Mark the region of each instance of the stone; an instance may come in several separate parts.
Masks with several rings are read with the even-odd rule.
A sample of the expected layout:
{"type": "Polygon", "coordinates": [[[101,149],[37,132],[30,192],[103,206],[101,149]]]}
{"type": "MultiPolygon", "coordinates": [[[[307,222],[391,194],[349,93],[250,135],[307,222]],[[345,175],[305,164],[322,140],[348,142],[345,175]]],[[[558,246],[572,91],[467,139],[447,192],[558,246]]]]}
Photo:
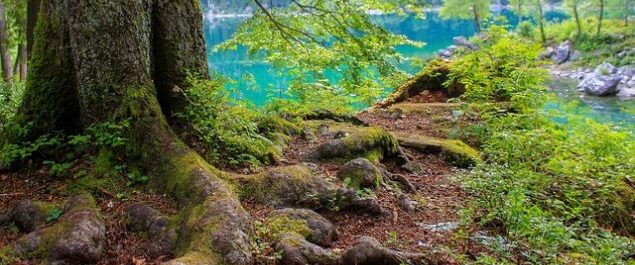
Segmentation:
{"type": "Polygon", "coordinates": [[[328,220],[319,214],[311,210],[307,209],[287,208],[276,210],[271,213],[271,218],[281,217],[285,217],[292,220],[302,220],[306,221],[308,227],[311,232],[306,238],[309,242],[325,247],[330,247],[337,238],[337,232],[335,226],[328,220]]]}
{"type": "Polygon", "coordinates": [[[340,139],[344,138],[349,134],[343,131],[339,131],[335,133],[334,138],[335,139],[340,139]]]}
{"type": "Polygon", "coordinates": [[[440,223],[429,225],[423,225],[423,228],[428,231],[433,232],[448,232],[453,231],[459,228],[461,223],[457,222],[442,222],[444,223],[440,223]]]}
{"type": "Polygon", "coordinates": [[[566,41],[561,43],[557,48],[555,54],[553,58],[554,63],[558,64],[562,64],[568,60],[571,53],[571,51],[572,43],[568,40],[566,41]]]}
{"type": "Polygon", "coordinates": [[[443,49],[438,52],[439,57],[444,58],[451,58],[453,54],[453,52],[447,49],[443,49]]]}
{"type": "Polygon", "coordinates": [[[555,54],[555,50],[552,46],[548,47],[540,54],[539,58],[540,60],[544,60],[552,58],[555,54]]]}
{"type": "Polygon", "coordinates": [[[38,228],[45,225],[48,213],[47,209],[42,204],[28,200],[23,200],[15,203],[8,215],[8,219],[14,222],[20,231],[28,233],[35,231],[38,228]]]}
{"type": "Polygon", "coordinates": [[[382,174],[380,170],[371,162],[365,158],[359,158],[354,160],[350,161],[341,167],[337,173],[337,177],[348,185],[356,189],[371,188],[377,188],[381,184],[382,180],[382,174]]]}
{"type": "Polygon", "coordinates": [[[603,62],[603,63],[597,66],[593,72],[594,74],[599,75],[606,75],[604,76],[614,75],[618,73],[618,69],[614,66],[611,64],[607,62],[603,62]]]}
{"type": "Polygon", "coordinates": [[[478,49],[478,46],[470,42],[463,36],[458,36],[453,38],[453,42],[455,46],[469,48],[467,49],[474,50],[478,49]]]}
{"type": "Polygon", "coordinates": [[[568,60],[571,61],[577,61],[579,60],[581,56],[581,52],[577,50],[574,50],[570,55],[568,60]]]}
{"type": "Polygon", "coordinates": [[[615,95],[617,92],[617,87],[620,83],[621,77],[618,75],[605,76],[595,72],[588,75],[578,84],[577,88],[582,91],[586,92],[588,94],[596,96],[606,96],[615,95]]]}
{"type": "Polygon", "coordinates": [[[158,211],[143,203],[138,203],[129,206],[126,210],[126,223],[127,229],[133,232],[142,232],[146,234],[150,240],[149,244],[145,246],[146,254],[151,258],[156,258],[162,256],[173,256],[177,239],[177,235],[174,229],[170,227],[168,219],[158,211]]]}
{"type": "Polygon", "coordinates": [[[413,161],[411,161],[401,166],[402,170],[403,169],[409,173],[419,176],[425,175],[427,173],[426,168],[423,164],[413,161]]]}
{"type": "Polygon", "coordinates": [[[633,86],[629,88],[628,87],[624,87],[620,88],[618,93],[617,96],[622,98],[635,97],[635,86],[633,86]]]}
{"type": "Polygon", "coordinates": [[[329,132],[329,126],[325,124],[320,124],[318,127],[318,134],[321,136],[327,135],[329,132]]]}

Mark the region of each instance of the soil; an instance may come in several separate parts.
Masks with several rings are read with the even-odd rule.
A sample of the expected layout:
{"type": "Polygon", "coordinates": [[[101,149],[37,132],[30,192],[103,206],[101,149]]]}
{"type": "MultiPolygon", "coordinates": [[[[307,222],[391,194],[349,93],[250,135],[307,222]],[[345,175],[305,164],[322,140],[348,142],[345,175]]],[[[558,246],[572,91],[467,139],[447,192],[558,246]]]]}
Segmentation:
{"type": "MultiPolygon", "coordinates": [[[[408,213],[401,208],[396,192],[381,186],[374,194],[389,214],[378,216],[345,212],[320,212],[328,219],[332,221],[337,228],[339,236],[333,248],[342,250],[351,246],[359,236],[373,236],[390,248],[418,252],[431,252],[444,264],[460,264],[463,257],[472,258],[488,252],[487,248],[471,241],[465,234],[480,229],[476,227],[462,227],[454,231],[434,232],[426,230],[423,226],[460,221],[459,210],[468,207],[470,198],[454,178],[460,171],[434,155],[420,153],[414,150],[405,149],[406,156],[425,167],[425,173],[421,175],[411,174],[403,170],[393,161],[384,161],[384,166],[390,173],[404,175],[416,188],[416,192],[408,195],[420,205],[414,213],[408,213]]],[[[145,256],[143,247],[148,239],[126,231],[124,221],[124,211],[131,203],[146,202],[168,216],[176,213],[176,204],[165,196],[142,188],[130,187],[123,191],[98,190],[95,195],[107,227],[107,241],[104,258],[99,265],[122,264],[157,264],[172,257],[161,257],[152,261],[145,256]]],[[[387,109],[372,109],[358,114],[358,118],[370,125],[383,127],[389,130],[440,137],[447,137],[452,125],[453,110],[458,106],[445,103],[447,99],[444,94],[424,92],[407,102],[401,103],[387,109]]],[[[0,213],[10,208],[17,200],[29,199],[61,204],[69,197],[67,181],[48,175],[46,168],[35,171],[0,175],[0,213]]],[[[278,164],[287,165],[300,163],[307,153],[329,139],[329,136],[321,136],[309,142],[299,137],[295,138],[278,164]]],[[[263,221],[273,208],[248,201],[243,204],[254,219],[263,221]]],[[[9,227],[0,228],[0,249],[21,235],[9,227]]],[[[341,165],[335,162],[325,162],[318,165],[326,176],[334,178],[341,165]]],[[[27,261],[21,264],[31,264],[27,261]]]]}

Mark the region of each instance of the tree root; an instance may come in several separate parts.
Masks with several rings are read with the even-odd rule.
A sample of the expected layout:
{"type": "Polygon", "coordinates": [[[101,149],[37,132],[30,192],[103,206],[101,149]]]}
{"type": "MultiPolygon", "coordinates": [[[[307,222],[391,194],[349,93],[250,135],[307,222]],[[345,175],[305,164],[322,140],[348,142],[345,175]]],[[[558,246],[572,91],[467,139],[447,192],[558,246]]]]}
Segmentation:
{"type": "Polygon", "coordinates": [[[312,209],[335,210],[352,210],[374,214],[380,214],[384,211],[375,199],[360,197],[353,189],[338,187],[334,184],[325,180],[324,177],[315,175],[306,165],[295,165],[290,166],[274,168],[265,173],[255,175],[243,176],[235,176],[235,179],[241,188],[240,192],[243,198],[250,198],[255,200],[260,203],[279,207],[298,206],[312,209]]]}

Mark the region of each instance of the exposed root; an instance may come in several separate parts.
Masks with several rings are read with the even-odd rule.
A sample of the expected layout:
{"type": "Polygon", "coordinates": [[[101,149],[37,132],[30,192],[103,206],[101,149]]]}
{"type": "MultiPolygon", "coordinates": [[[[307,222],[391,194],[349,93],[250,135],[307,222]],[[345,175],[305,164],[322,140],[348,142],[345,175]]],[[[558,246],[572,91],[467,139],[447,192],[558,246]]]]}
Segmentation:
{"type": "Polygon", "coordinates": [[[45,258],[54,264],[90,264],[95,263],[100,259],[105,241],[105,227],[102,219],[97,212],[95,202],[90,196],[84,195],[71,198],[65,208],[65,212],[55,224],[35,231],[20,238],[13,245],[13,251],[15,256],[20,257],[28,257],[45,258]]]}
{"type": "Polygon", "coordinates": [[[361,120],[354,116],[350,115],[342,114],[338,114],[333,112],[329,110],[316,110],[312,112],[304,115],[302,117],[303,120],[330,120],[338,122],[346,122],[351,123],[355,125],[367,126],[367,124],[361,120]]]}
{"type": "Polygon", "coordinates": [[[425,254],[420,254],[396,251],[383,247],[377,239],[370,237],[360,237],[352,247],[344,252],[338,260],[338,264],[344,265],[345,264],[385,265],[417,264],[436,264],[425,254]]]}
{"type": "Polygon", "coordinates": [[[376,200],[372,198],[366,198],[360,197],[353,189],[337,187],[334,183],[328,181],[322,176],[315,175],[306,165],[295,165],[290,166],[274,168],[265,173],[255,175],[243,176],[234,176],[241,190],[240,192],[244,200],[248,198],[253,199],[259,203],[280,207],[296,206],[314,209],[337,210],[351,210],[375,214],[380,214],[384,212],[376,200]]]}
{"type": "Polygon", "coordinates": [[[402,146],[413,148],[425,153],[438,154],[447,161],[456,166],[461,167],[468,167],[473,166],[481,162],[482,159],[479,152],[466,144],[459,140],[450,140],[418,135],[414,135],[396,132],[395,135],[402,146]]]}

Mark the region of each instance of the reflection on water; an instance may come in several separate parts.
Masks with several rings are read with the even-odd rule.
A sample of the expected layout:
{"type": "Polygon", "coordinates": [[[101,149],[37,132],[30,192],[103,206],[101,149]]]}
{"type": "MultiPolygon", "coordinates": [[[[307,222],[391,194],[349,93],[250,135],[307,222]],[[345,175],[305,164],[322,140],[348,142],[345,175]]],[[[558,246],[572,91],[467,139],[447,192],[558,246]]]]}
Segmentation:
{"type": "Polygon", "coordinates": [[[549,82],[549,86],[561,101],[549,104],[547,109],[563,110],[568,113],[583,115],[587,117],[592,118],[600,122],[611,122],[617,124],[630,126],[635,124],[635,99],[621,99],[617,97],[599,97],[587,95],[583,93],[578,92],[576,86],[576,81],[569,79],[555,79],[549,82]]]}

